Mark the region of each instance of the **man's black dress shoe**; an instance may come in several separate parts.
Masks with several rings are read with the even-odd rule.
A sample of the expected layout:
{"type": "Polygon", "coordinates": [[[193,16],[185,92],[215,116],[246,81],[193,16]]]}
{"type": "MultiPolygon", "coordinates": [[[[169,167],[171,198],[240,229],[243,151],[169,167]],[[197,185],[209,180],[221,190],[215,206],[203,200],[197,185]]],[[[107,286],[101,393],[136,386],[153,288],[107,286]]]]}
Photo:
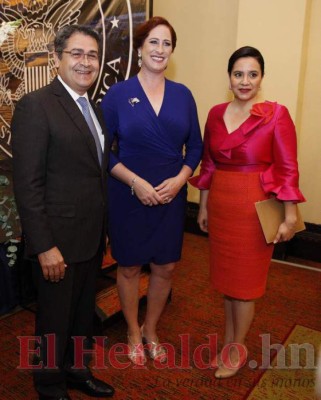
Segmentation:
{"type": "Polygon", "coordinates": [[[85,381],[80,381],[69,379],[68,379],[67,383],[70,388],[73,388],[83,392],[84,393],[90,396],[95,397],[109,397],[113,396],[114,392],[114,388],[110,385],[92,376],[93,377],[91,377],[85,381]]]}

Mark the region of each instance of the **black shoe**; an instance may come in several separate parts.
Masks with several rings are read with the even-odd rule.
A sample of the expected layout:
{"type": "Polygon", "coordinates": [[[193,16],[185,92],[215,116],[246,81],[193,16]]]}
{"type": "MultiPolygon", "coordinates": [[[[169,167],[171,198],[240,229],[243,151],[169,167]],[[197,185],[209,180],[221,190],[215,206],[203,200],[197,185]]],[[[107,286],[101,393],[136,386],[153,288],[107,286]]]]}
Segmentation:
{"type": "Polygon", "coordinates": [[[76,389],[90,396],[95,397],[109,397],[113,396],[114,392],[114,388],[110,385],[92,376],[92,377],[88,379],[85,381],[76,381],[71,379],[67,381],[68,387],[76,389]]]}

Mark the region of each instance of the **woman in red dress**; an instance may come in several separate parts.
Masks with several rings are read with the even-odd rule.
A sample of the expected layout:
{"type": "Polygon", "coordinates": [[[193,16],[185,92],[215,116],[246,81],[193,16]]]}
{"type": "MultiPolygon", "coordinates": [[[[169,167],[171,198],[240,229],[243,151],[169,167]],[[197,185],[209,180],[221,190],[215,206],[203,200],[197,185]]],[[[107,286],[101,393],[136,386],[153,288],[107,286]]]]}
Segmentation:
{"type": "Polygon", "coordinates": [[[306,201],[298,187],[298,172],[295,128],[287,108],[275,102],[257,102],[257,97],[264,74],[264,61],[260,52],[255,48],[247,46],[236,50],[229,59],[228,69],[230,88],[234,95],[234,101],[217,105],[210,110],[205,128],[203,156],[200,175],[190,179],[190,183],[201,190],[198,222],[202,230],[209,233],[210,249],[210,270],[212,286],[224,294],[225,324],[225,334],[223,351],[216,356],[212,363],[212,367],[218,367],[215,373],[216,378],[227,378],[233,376],[246,362],[247,350],[245,346],[245,340],[254,316],[255,300],[264,294],[269,266],[273,250],[273,244],[266,244],[256,212],[254,202],[274,196],[285,204],[285,219],[279,227],[274,243],[290,240],[294,236],[297,217],[296,203],[306,201]]]}

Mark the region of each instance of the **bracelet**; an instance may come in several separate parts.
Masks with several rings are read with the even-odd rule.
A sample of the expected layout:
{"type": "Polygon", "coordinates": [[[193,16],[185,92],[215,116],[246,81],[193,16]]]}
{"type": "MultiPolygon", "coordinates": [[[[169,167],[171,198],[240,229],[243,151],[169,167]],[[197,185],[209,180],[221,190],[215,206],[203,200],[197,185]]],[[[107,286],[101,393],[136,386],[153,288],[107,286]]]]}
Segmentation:
{"type": "Polygon", "coordinates": [[[136,181],[137,176],[136,176],[132,179],[131,184],[131,188],[130,186],[131,191],[131,195],[133,196],[135,195],[134,186],[134,185],[136,181]]]}

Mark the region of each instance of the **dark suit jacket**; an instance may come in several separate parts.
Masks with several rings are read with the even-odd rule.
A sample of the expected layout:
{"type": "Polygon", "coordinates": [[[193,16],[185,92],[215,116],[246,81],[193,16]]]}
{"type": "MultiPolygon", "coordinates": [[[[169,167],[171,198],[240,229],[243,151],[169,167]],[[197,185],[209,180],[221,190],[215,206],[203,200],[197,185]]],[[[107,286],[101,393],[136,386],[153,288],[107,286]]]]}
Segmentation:
{"type": "Polygon", "coordinates": [[[105,147],[103,165],[99,165],[94,139],[79,108],[59,80],[56,77],[50,85],[25,95],[17,104],[12,122],[13,173],[14,183],[14,190],[26,242],[27,254],[31,256],[46,251],[55,246],[61,251],[66,263],[72,263],[86,261],[95,255],[99,247],[105,239],[106,225],[106,177],[108,150],[108,140],[103,120],[99,109],[91,103],[105,135],[105,147]]]}

